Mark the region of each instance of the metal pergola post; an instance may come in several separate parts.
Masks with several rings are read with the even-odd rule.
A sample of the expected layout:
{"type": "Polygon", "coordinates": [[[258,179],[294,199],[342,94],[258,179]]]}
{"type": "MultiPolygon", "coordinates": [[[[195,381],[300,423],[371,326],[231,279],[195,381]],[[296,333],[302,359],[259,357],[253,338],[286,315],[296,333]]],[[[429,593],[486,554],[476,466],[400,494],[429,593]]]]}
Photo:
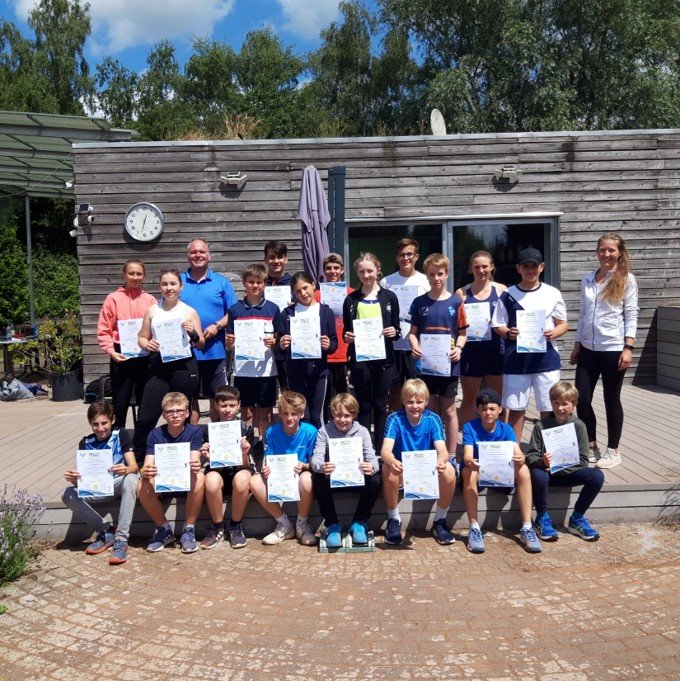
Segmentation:
{"type": "Polygon", "coordinates": [[[25,196],[25,213],[26,235],[27,260],[28,272],[29,311],[30,315],[30,322],[32,328],[35,324],[34,291],[33,282],[32,242],[30,205],[30,198],[27,193],[25,196]]]}
{"type": "Polygon", "coordinates": [[[346,170],[344,166],[329,167],[328,176],[328,201],[331,220],[328,226],[328,238],[331,251],[338,253],[344,256],[345,252],[345,180],[346,170]]]}

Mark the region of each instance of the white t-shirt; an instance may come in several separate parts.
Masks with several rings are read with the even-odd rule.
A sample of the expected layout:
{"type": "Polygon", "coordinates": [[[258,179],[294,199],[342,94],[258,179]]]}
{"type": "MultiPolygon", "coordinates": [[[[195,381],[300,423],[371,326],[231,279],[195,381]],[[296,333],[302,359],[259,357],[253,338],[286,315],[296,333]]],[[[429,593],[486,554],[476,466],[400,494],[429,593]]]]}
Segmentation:
{"type": "Polygon", "coordinates": [[[426,276],[423,272],[415,271],[411,276],[407,277],[402,275],[397,271],[385,277],[380,281],[380,285],[385,288],[390,289],[397,287],[410,287],[410,290],[398,289],[394,292],[398,294],[400,308],[401,338],[393,343],[394,351],[410,351],[411,347],[408,341],[407,336],[410,330],[410,319],[409,312],[411,304],[416,297],[430,291],[430,286],[426,276]]]}

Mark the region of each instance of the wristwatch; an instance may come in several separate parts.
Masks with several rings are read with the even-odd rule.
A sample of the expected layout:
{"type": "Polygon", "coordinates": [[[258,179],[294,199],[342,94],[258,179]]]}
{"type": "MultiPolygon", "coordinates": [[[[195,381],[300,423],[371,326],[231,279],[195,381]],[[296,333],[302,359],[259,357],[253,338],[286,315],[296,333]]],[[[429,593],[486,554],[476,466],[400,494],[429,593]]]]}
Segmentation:
{"type": "Polygon", "coordinates": [[[635,346],[628,344],[624,344],[623,348],[632,352],[635,350],[635,346]]]}
{"type": "Polygon", "coordinates": [[[216,326],[218,333],[222,331],[223,328],[219,322],[215,322],[214,325],[216,326]]]}

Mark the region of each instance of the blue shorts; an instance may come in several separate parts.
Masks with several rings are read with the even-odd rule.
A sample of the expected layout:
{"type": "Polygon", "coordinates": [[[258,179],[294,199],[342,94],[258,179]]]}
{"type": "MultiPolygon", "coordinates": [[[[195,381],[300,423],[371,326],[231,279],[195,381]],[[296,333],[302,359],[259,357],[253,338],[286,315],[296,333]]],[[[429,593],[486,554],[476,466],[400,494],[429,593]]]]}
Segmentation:
{"type": "Polygon", "coordinates": [[[483,341],[479,342],[467,342],[463,350],[460,362],[460,370],[461,376],[477,377],[481,377],[489,375],[498,376],[503,375],[504,355],[501,349],[490,341],[483,341]]]}
{"type": "Polygon", "coordinates": [[[241,398],[241,405],[244,407],[254,407],[271,408],[275,406],[277,395],[277,376],[263,377],[240,377],[236,376],[234,379],[234,385],[239,391],[241,398]]]}

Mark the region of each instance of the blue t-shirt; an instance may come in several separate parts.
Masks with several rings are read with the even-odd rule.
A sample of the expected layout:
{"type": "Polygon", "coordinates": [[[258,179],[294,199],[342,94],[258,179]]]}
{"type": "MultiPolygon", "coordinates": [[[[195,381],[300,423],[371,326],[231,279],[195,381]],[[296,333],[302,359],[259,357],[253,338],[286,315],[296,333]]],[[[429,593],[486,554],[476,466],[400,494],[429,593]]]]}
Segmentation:
{"type": "MultiPolygon", "coordinates": [[[[188,270],[180,274],[183,287],[179,297],[183,302],[196,310],[201,322],[202,329],[222,319],[237,299],[233,288],[228,280],[223,276],[208,269],[205,278],[199,282],[191,278],[188,270]]],[[[224,328],[219,334],[207,340],[203,350],[193,348],[197,360],[220,359],[226,358],[224,328]]]]}
{"type": "Polygon", "coordinates": [[[463,446],[468,445],[473,445],[474,450],[473,455],[473,459],[478,459],[478,451],[477,442],[496,442],[509,441],[516,442],[514,430],[507,423],[497,420],[494,431],[490,432],[486,431],[479,417],[466,423],[463,428],[463,446]]]}
{"type": "Polygon", "coordinates": [[[401,452],[406,451],[414,451],[433,450],[435,441],[445,441],[444,428],[440,417],[428,409],[424,410],[420,422],[416,425],[411,425],[403,409],[389,415],[385,426],[384,437],[394,440],[393,454],[397,460],[401,461],[401,452]]]}
{"type": "Polygon", "coordinates": [[[147,436],[146,455],[154,455],[154,445],[161,444],[190,443],[190,451],[199,451],[203,443],[203,427],[196,425],[186,424],[183,431],[175,438],[169,434],[167,424],[154,428],[147,436]]]}
{"type": "Polygon", "coordinates": [[[124,454],[132,449],[132,443],[126,430],[113,430],[110,436],[105,440],[98,440],[93,433],[82,438],[77,449],[84,450],[91,450],[112,449],[113,453],[113,465],[124,464],[125,462],[124,454]]]}
{"type": "Polygon", "coordinates": [[[300,462],[305,463],[309,463],[313,454],[317,436],[317,429],[311,424],[304,422],[300,423],[298,431],[292,435],[286,435],[282,423],[278,422],[267,428],[265,435],[264,454],[279,454],[296,453],[300,462]]]}

